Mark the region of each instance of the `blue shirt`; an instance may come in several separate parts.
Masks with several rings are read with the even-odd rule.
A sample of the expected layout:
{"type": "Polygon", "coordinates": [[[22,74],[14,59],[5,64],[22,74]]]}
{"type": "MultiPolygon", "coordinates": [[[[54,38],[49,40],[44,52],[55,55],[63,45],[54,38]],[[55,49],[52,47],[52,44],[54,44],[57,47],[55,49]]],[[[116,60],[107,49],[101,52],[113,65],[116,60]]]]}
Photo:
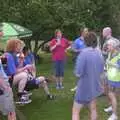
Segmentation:
{"type": "Polygon", "coordinates": [[[101,84],[101,77],[100,77],[101,75],[104,71],[104,61],[102,55],[102,54],[98,49],[89,47],[84,49],[83,49],[81,53],[79,55],[77,59],[76,65],[75,68],[75,74],[77,77],[80,76],[79,80],[77,84],[77,88],[75,96],[75,101],[80,104],[83,104],[88,103],[92,100],[98,96],[102,93],[102,88],[100,82],[101,84]]]}
{"type": "Polygon", "coordinates": [[[16,74],[16,70],[18,66],[19,62],[18,64],[18,59],[16,55],[11,53],[5,53],[5,55],[7,58],[7,66],[3,69],[5,69],[5,73],[9,76],[16,74]]]}
{"type": "Polygon", "coordinates": [[[85,41],[80,38],[82,37],[77,37],[79,38],[75,39],[75,41],[74,41],[72,46],[73,50],[79,50],[85,48],[86,46],[84,42],[85,41]]]}
{"type": "Polygon", "coordinates": [[[27,55],[24,59],[24,66],[28,64],[33,64],[34,62],[34,55],[31,53],[27,55]]]}
{"type": "Polygon", "coordinates": [[[5,72],[4,71],[3,66],[1,62],[1,59],[0,62],[0,77],[1,77],[6,81],[8,82],[8,78],[5,72]]]}

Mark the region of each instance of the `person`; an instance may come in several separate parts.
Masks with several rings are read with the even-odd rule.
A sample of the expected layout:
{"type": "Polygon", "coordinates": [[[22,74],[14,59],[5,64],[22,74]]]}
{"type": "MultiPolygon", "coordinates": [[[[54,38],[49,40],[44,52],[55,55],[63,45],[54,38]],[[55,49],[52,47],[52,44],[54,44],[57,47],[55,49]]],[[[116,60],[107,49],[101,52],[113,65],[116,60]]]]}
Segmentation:
{"type": "Polygon", "coordinates": [[[14,103],[12,90],[8,81],[8,78],[4,71],[3,66],[1,60],[3,57],[1,57],[0,60],[0,110],[2,113],[2,114],[6,116],[7,114],[8,120],[16,120],[16,116],[14,103]]]}
{"type": "Polygon", "coordinates": [[[25,90],[28,90],[29,91],[33,89],[37,89],[41,87],[41,86],[43,87],[48,99],[52,100],[53,98],[54,100],[55,96],[51,94],[50,93],[47,83],[48,79],[46,77],[42,76],[36,77],[36,69],[34,57],[30,51],[28,47],[25,46],[23,49],[22,53],[18,55],[20,56],[18,56],[19,64],[22,68],[23,67],[30,64],[31,65],[33,65],[33,69],[30,71],[28,71],[28,81],[26,85],[25,90]]]}
{"type": "Polygon", "coordinates": [[[36,72],[35,59],[34,55],[30,50],[29,48],[25,46],[22,51],[24,57],[23,66],[30,64],[32,65],[34,69],[33,68],[32,74],[35,78],[36,76],[36,72]]]}
{"type": "MultiPolygon", "coordinates": [[[[80,52],[81,54],[81,52],[86,46],[84,40],[85,35],[88,33],[88,28],[81,28],[80,31],[80,36],[76,39],[74,41],[72,45],[72,49],[75,55],[73,59],[73,61],[76,61],[77,57],[79,54],[80,52]]],[[[69,90],[74,91],[77,89],[77,86],[76,86],[73,88],[69,90]]]]}
{"type": "Polygon", "coordinates": [[[120,48],[119,44],[116,44],[115,40],[113,43],[113,40],[110,44],[110,41],[108,45],[109,52],[109,56],[106,62],[107,66],[107,70],[108,84],[108,93],[109,101],[111,105],[106,109],[105,108],[105,112],[112,112],[112,115],[107,119],[110,120],[118,120],[117,111],[117,101],[115,92],[117,88],[120,88],[120,57],[119,48],[120,48]]]}
{"type": "Polygon", "coordinates": [[[29,100],[28,97],[29,93],[26,93],[24,90],[24,89],[26,85],[28,76],[26,71],[32,69],[32,66],[31,65],[27,65],[21,68],[18,67],[18,60],[16,55],[22,51],[23,46],[23,42],[21,40],[17,39],[11,39],[7,41],[6,50],[5,54],[3,55],[5,55],[7,59],[7,64],[5,68],[4,66],[4,69],[6,73],[9,77],[9,78],[11,85],[18,86],[18,93],[17,93],[19,101],[18,102],[23,104],[27,104],[31,102],[30,98],[29,100]]]}
{"type": "Polygon", "coordinates": [[[112,42],[118,44],[119,46],[120,42],[120,41],[114,37],[112,35],[112,29],[110,27],[106,27],[104,28],[103,29],[102,34],[103,38],[105,41],[102,48],[103,55],[105,60],[107,59],[109,51],[108,52],[108,47],[109,41],[112,45],[112,42]]]}
{"type": "Polygon", "coordinates": [[[78,56],[82,49],[86,47],[84,42],[84,38],[85,36],[88,32],[88,28],[81,28],[80,31],[80,36],[74,40],[74,41],[72,45],[72,49],[75,54],[74,60],[76,60],[77,56],[78,56]]]}
{"type": "Polygon", "coordinates": [[[52,59],[54,66],[55,71],[56,85],[56,89],[62,89],[64,88],[63,84],[64,70],[64,66],[66,58],[66,52],[67,48],[71,47],[70,46],[70,43],[67,39],[63,37],[61,30],[57,29],[56,31],[55,29],[55,38],[53,38],[50,42],[50,49],[52,53],[52,59]]]}
{"type": "MultiPolygon", "coordinates": [[[[103,27],[102,34],[103,38],[105,41],[102,48],[102,52],[104,57],[104,61],[106,61],[108,57],[109,51],[110,53],[108,46],[110,43],[112,45],[113,44],[117,46],[118,45],[119,46],[120,45],[120,41],[114,37],[112,35],[112,29],[109,27],[105,27],[104,29],[103,27]]],[[[104,92],[108,97],[108,89],[107,85],[108,87],[107,78],[107,70],[106,63],[104,68],[105,72],[105,76],[104,81],[103,87],[104,85],[104,92]]],[[[105,112],[111,112],[112,111],[112,107],[110,105],[109,107],[104,109],[105,112]]],[[[109,101],[109,98],[108,99],[109,101]]],[[[111,102],[110,103],[111,105],[111,102]]]]}
{"type": "Polygon", "coordinates": [[[77,84],[77,89],[75,94],[73,106],[72,113],[72,120],[80,120],[80,112],[84,104],[85,105],[89,105],[90,111],[90,120],[97,120],[96,102],[96,98],[102,94],[103,90],[102,91],[101,80],[101,75],[103,74],[104,70],[104,61],[102,56],[101,51],[96,48],[97,46],[97,38],[95,33],[93,32],[89,32],[84,38],[86,46],[79,55],[76,62],[75,72],[75,76],[78,77],[79,80],[77,84]]]}

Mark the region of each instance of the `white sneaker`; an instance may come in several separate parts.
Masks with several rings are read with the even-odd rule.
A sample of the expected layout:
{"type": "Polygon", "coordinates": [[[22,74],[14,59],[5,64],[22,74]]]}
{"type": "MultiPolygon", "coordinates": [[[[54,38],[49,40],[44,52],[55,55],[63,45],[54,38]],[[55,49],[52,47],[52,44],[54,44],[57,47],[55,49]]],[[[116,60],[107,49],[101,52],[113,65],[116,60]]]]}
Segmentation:
{"type": "Polygon", "coordinates": [[[112,106],[108,106],[110,107],[104,109],[104,111],[108,113],[111,112],[112,112],[112,106]]]}
{"type": "Polygon", "coordinates": [[[16,102],[16,104],[28,104],[32,102],[31,98],[30,100],[29,97],[22,96],[19,100],[19,101],[16,102]]]}
{"type": "Polygon", "coordinates": [[[118,117],[114,114],[113,114],[107,119],[110,120],[118,120],[118,117]]]}
{"type": "Polygon", "coordinates": [[[77,87],[76,85],[75,87],[69,90],[72,92],[76,91],[77,87]]]}

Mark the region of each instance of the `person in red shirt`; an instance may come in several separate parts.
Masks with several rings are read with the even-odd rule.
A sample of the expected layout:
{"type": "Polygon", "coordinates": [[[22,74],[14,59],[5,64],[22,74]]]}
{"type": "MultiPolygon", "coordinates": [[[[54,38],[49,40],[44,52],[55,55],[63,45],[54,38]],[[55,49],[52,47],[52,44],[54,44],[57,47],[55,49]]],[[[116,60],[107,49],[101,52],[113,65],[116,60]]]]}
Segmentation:
{"type": "Polygon", "coordinates": [[[53,38],[50,42],[50,49],[52,53],[52,60],[54,64],[55,73],[56,83],[56,89],[63,89],[64,87],[62,83],[63,83],[64,71],[64,65],[66,57],[66,51],[69,47],[70,46],[70,42],[65,38],[62,36],[62,34],[61,30],[57,29],[55,32],[55,38],[53,38]]]}

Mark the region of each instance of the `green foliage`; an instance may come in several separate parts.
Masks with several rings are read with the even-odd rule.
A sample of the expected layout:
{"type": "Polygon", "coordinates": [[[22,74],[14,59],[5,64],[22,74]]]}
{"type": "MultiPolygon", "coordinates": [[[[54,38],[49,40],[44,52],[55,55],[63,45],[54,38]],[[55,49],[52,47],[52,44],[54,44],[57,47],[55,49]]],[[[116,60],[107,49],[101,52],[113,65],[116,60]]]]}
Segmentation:
{"type": "MultiPolygon", "coordinates": [[[[60,28],[64,33],[64,34],[68,39],[73,40],[78,33],[78,29],[85,26],[95,30],[98,32],[105,26],[110,26],[113,28],[113,32],[118,35],[120,30],[120,21],[119,23],[120,15],[120,1],[118,0],[98,0],[100,1],[94,0],[18,0],[13,0],[11,3],[11,0],[4,0],[6,1],[1,0],[0,3],[0,21],[3,22],[1,21],[8,22],[6,21],[14,22],[18,24],[22,25],[32,30],[33,32],[32,40],[35,40],[36,43],[34,47],[34,51],[37,52],[41,46],[40,47],[39,41],[42,40],[50,40],[53,35],[54,35],[54,31],[56,28],[60,28]]],[[[27,45],[30,46],[30,44],[31,40],[27,40],[27,45]]]]}

